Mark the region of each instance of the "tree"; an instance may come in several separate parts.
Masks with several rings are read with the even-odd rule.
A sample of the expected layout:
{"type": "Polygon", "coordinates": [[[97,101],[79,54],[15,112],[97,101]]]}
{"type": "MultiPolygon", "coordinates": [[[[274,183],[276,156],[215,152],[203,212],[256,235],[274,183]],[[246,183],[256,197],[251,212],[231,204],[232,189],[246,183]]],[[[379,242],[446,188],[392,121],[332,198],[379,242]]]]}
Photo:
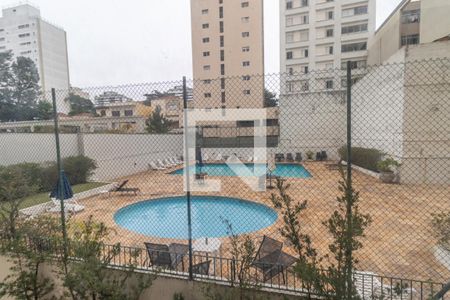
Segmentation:
{"type": "Polygon", "coordinates": [[[276,94],[269,91],[270,90],[264,89],[264,107],[274,107],[278,106],[278,100],[276,94]]]}
{"type": "Polygon", "coordinates": [[[150,286],[155,276],[134,273],[140,256],[140,249],[132,250],[127,250],[127,257],[122,270],[115,272],[109,268],[118,255],[123,255],[120,244],[116,244],[112,246],[107,246],[104,241],[111,231],[102,223],[95,223],[91,215],[86,221],[77,224],[73,223],[69,226],[69,230],[71,237],[70,250],[71,256],[77,257],[77,260],[71,260],[66,267],[63,275],[64,285],[68,288],[70,295],[74,300],[81,299],[137,300],[145,289],[150,286]]]}
{"type": "Polygon", "coordinates": [[[53,105],[50,103],[46,101],[39,101],[37,108],[37,118],[43,120],[48,120],[52,118],[53,114],[53,105]]]}
{"type": "Polygon", "coordinates": [[[313,293],[324,294],[325,287],[324,284],[324,276],[320,266],[322,259],[318,257],[317,251],[313,248],[310,236],[304,232],[303,224],[300,221],[303,213],[307,207],[307,201],[297,203],[291,197],[288,192],[290,185],[285,183],[283,180],[277,179],[277,188],[278,194],[271,194],[271,201],[275,209],[279,211],[284,222],[283,226],[279,230],[281,235],[286,238],[295,250],[298,259],[294,270],[301,279],[310,299],[313,293]]]}
{"type": "Polygon", "coordinates": [[[352,188],[351,178],[347,178],[342,168],[340,170],[342,178],[339,188],[343,195],[337,198],[338,207],[333,213],[331,217],[323,223],[326,227],[333,238],[333,242],[328,246],[331,256],[327,256],[330,262],[327,272],[327,282],[331,289],[331,294],[335,296],[335,299],[347,299],[355,297],[356,291],[354,284],[349,284],[349,278],[353,277],[354,268],[358,262],[354,256],[354,252],[362,248],[361,238],[365,237],[364,231],[371,224],[371,216],[360,213],[359,206],[359,193],[352,188]]]}
{"type": "Polygon", "coordinates": [[[13,118],[14,112],[13,114],[14,105],[11,97],[13,82],[13,77],[11,71],[12,57],[12,51],[6,52],[0,52],[0,121],[9,121],[13,118]]]}
{"type": "Polygon", "coordinates": [[[77,115],[83,113],[90,113],[95,115],[96,114],[95,107],[91,100],[87,99],[75,94],[71,93],[70,93],[68,97],[68,100],[70,104],[71,110],[69,113],[70,116],[77,115]]]}
{"type": "Polygon", "coordinates": [[[147,121],[147,131],[150,133],[165,133],[169,132],[171,124],[171,122],[167,119],[164,116],[161,112],[161,107],[157,106],[147,121]]]}
{"type": "Polygon", "coordinates": [[[11,65],[11,69],[13,78],[12,96],[12,100],[15,106],[15,120],[30,120],[37,116],[38,99],[40,95],[39,74],[36,66],[32,59],[25,57],[17,57],[16,61],[11,65]]]}

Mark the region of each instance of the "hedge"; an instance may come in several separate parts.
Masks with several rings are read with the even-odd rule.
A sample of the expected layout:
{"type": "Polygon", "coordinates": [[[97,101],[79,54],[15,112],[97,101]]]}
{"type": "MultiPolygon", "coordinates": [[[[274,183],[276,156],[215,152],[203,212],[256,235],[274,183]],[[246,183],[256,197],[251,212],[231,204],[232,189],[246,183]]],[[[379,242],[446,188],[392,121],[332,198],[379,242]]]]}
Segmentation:
{"type": "MultiPolygon", "coordinates": [[[[376,172],[378,172],[377,164],[382,158],[384,154],[379,150],[371,148],[352,147],[352,163],[360,167],[376,172]]],[[[347,161],[347,148],[348,147],[344,146],[340,148],[339,147],[338,152],[342,160],[347,161]]]]}
{"type": "MultiPolygon", "coordinates": [[[[51,191],[54,187],[57,181],[58,175],[57,165],[56,162],[51,162],[42,164],[32,163],[25,163],[13,165],[4,168],[19,169],[24,175],[29,185],[34,185],[38,187],[40,192],[44,192],[51,191]]],[[[84,156],[73,156],[62,159],[63,168],[71,185],[86,183],[93,172],[97,167],[95,161],[88,157],[84,156]]]]}

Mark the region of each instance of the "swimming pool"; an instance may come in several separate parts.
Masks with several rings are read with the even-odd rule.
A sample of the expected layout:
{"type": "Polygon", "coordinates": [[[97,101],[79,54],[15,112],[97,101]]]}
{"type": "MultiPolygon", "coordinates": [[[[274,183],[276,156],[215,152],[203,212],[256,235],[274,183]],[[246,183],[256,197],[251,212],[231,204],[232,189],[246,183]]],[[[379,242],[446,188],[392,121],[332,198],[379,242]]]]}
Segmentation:
{"type": "MultiPolygon", "coordinates": [[[[272,209],[265,205],[236,198],[223,197],[217,196],[192,196],[192,235],[194,239],[204,237],[224,237],[229,235],[225,219],[231,224],[235,234],[240,234],[254,232],[272,225],[277,219],[277,213],[272,209]]],[[[149,200],[133,204],[125,207],[117,211],[114,216],[115,223],[120,226],[133,232],[145,235],[163,238],[184,239],[188,239],[187,214],[187,205],[186,196],[160,198],[153,200],[149,200]]]]}
{"type": "MultiPolygon", "coordinates": [[[[222,163],[215,163],[213,164],[205,164],[202,166],[191,166],[189,170],[190,170],[191,174],[195,174],[197,172],[206,173],[210,176],[252,176],[250,172],[256,171],[254,172],[260,176],[268,172],[265,164],[257,164],[249,163],[242,165],[235,165],[237,171],[235,172],[228,164],[222,163]]],[[[272,174],[276,176],[291,178],[309,178],[313,176],[301,165],[297,164],[276,164],[276,168],[272,174]]],[[[176,175],[181,175],[185,172],[183,168],[170,173],[176,175]]]]}

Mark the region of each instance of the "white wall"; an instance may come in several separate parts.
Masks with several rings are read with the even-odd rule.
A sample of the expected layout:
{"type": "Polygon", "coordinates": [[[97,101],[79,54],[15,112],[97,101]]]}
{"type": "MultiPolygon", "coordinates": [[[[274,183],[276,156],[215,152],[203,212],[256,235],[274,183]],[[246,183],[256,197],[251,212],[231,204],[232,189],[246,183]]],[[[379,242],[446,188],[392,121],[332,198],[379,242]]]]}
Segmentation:
{"type": "MultiPolygon", "coordinates": [[[[51,161],[56,161],[55,138],[53,134],[29,134],[25,133],[21,134],[11,133],[6,134],[0,134],[0,165],[8,165],[26,162],[32,162],[39,163],[51,161]]],[[[60,134],[61,153],[62,157],[73,156],[78,154],[77,138],[76,134],[60,134]]]]}
{"type": "Polygon", "coordinates": [[[148,170],[148,165],[151,161],[183,155],[183,135],[148,135],[92,134],[86,134],[83,139],[84,145],[84,154],[97,162],[98,168],[92,178],[100,181],[104,180],[108,180],[129,175],[148,170]]]}

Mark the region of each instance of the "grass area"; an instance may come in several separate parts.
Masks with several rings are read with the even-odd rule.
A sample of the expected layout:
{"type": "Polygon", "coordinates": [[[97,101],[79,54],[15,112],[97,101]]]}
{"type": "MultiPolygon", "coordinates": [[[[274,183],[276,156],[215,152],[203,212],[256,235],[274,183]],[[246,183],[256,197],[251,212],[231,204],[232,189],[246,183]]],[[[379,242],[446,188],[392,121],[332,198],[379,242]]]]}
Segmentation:
{"type": "MultiPolygon", "coordinates": [[[[21,209],[25,208],[44,203],[50,201],[49,196],[49,192],[43,192],[45,193],[41,193],[27,197],[24,201],[21,206],[21,209]]],[[[93,182],[91,183],[80,184],[78,185],[72,186],[72,189],[74,194],[82,192],[99,187],[107,184],[105,183],[93,182]]]]}

